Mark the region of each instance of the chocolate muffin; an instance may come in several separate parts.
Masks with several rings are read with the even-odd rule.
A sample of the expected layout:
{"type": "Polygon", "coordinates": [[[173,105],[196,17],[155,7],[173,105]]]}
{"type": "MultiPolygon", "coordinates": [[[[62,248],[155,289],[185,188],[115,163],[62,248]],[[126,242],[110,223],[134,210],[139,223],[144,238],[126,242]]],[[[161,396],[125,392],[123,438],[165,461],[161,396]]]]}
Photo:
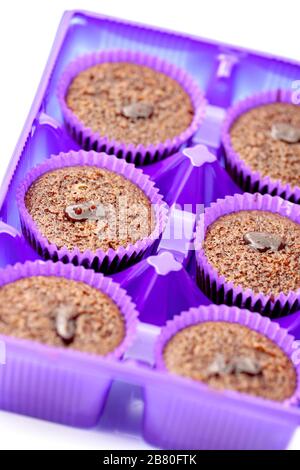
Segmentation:
{"type": "Polygon", "coordinates": [[[125,247],[151,235],[155,225],[155,219],[149,199],[139,187],[121,175],[105,169],[92,166],[74,166],[60,168],[42,175],[32,184],[26,194],[25,201],[26,207],[42,235],[59,248],[64,246],[71,250],[76,247],[82,252],[89,249],[93,252],[99,249],[105,252],[110,248],[116,250],[120,247],[125,247]]]}
{"type": "Polygon", "coordinates": [[[73,112],[86,127],[102,136],[107,136],[108,139],[135,145],[141,144],[146,145],[159,143],[175,137],[187,129],[190,125],[194,116],[194,109],[190,97],[178,82],[170,77],[149,67],[127,62],[108,62],[95,65],[79,73],[72,81],[65,97],[68,108],[73,112]]]}
{"type": "Polygon", "coordinates": [[[200,381],[220,390],[228,389],[277,401],[283,401],[291,397],[295,391],[297,382],[296,370],[292,362],[282,349],[267,337],[238,323],[234,323],[219,321],[208,321],[189,326],[177,332],[167,343],[163,352],[163,359],[168,370],[174,373],[200,381]]]}
{"type": "Polygon", "coordinates": [[[220,276],[224,276],[226,282],[231,282],[236,286],[240,285],[245,289],[249,288],[254,292],[274,296],[282,292],[285,294],[300,289],[300,225],[288,218],[268,211],[254,210],[244,210],[222,216],[208,227],[203,246],[206,258],[220,276]]]}
{"type": "Polygon", "coordinates": [[[107,295],[83,282],[76,281],[60,277],[50,276],[34,276],[23,278],[0,287],[0,334],[7,335],[39,342],[53,346],[75,349],[81,351],[102,355],[106,355],[116,349],[122,341],[125,335],[125,325],[124,318],[118,307],[107,295]]]}
{"type": "Polygon", "coordinates": [[[275,102],[255,107],[240,115],[233,124],[230,130],[230,134],[231,144],[234,150],[250,169],[254,172],[259,172],[262,177],[268,176],[274,181],[280,180],[284,184],[289,184],[293,187],[300,186],[300,107],[291,103],[279,102],[275,102]]]}

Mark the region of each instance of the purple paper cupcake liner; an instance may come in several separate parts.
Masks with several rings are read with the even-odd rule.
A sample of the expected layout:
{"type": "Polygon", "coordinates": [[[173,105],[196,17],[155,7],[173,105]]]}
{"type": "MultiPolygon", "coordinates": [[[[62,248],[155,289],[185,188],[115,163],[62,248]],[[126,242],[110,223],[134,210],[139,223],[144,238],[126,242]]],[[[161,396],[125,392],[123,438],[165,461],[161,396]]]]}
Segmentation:
{"type": "Polygon", "coordinates": [[[18,188],[16,197],[23,234],[36,251],[45,259],[59,260],[65,263],[71,263],[107,273],[113,273],[129,266],[147,256],[156,252],[162,233],[166,226],[168,217],[168,208],[158,190],[150,178],[141,171],[125,161],[104,153],[86,152],[82,150],[77,152],[73,151],[53,156],[43,163],[30,171],[18,188]],[[151,235],[125,247],[120,247],[116,250],[110,249],[105,252],[100,249],[94,252],[88,250],[81,252],[77,247],[70,251],[65,247],[59,248],[54,244],[50,243],[41,233],[27,209],[25,203],[25,196],[32,183],[45,173],[64,167],[79,166],[93,166],[106,169],[123,176],[141,188],[150,201],[154,209],[156,222],[155,228],[151,235]]]}
{"type": "Polygon", "coordinates": [[[97,151],[115,155],[119,158],[124,158],[129,162],[141,165],[157,161],[177,151],[183,143],[187,142],[198,129],[204,118],[205,113],[206,101],[196,82],[183,70],[170,63],[164,61],[157,57],[138,52],[122,50],[108,50],[82,56],[70,63],[62,75],[59,82],[57,93],[64,120],[70,133],[83,149],[89,150],[92,149],[97,151]],[[125,143],[103,136],[84,125],[70,109],[67,105],[65,98],[68,89],[74,77],[84,70],[95,65],[106,62],[130,62],[140,65],[147,66],[157,71],[165,74],[177,81],[190,96],[194,109],[194,117],[189,127],[176,137],[156,144],[142,145],[143,144],[136,145],[125,143]]]}
{"type": "Polygon", "coordinates": [[[263,194],[267,193],[273,196],[279,196],[292,202],[300,203],[300,187],[282,183],[280,180],[274,180],[267,176],[262,176],[259,171],[254,171],[244,162],[242,158],[234,149],[231,143],[230,130],[234,122],[243,114],[253,108],[263,105],[277,102],[292,103],[292,92],[288,90],[280,89],[261,93],[251,96],[244,100],[238,102],[228,110],[222,129],[221,138],[225,153],[226,167],[228,171],[243,190],[249,192],[259,192],[263,194]]]}
{"type": "Polygon", "coordinates": [[[255,294],[251,289],[245,289],[241,286],[236,286],[231,282],[227,282],[224,276],[220,276],[213,266],[211,265],[206,256],[203,245],[208,227],[219,218],[224,215],[245,210],[260,210],[273,212],[289,218],[295,222],[300,223],[300,209],[297,205],[276,196],[244,193],[230,196],[211,204],[200,217],[196,228],[195,245],[197,265],[197,280],[200,287],[213,302],[219,304],[235,305],[241,308],[246,308],[274,318],[290,314],[299,309],[300,303],[300,290],[286,294],[282,293],[276,296],[259,293],[255,294]]]}
{"type": "MultiPolygon", "coordinates": [[[[108,277],[106,277],[100,273],[96,273],[92,270],[88,270],[80,266],[74,266],[71,264],[64,264],[60,262],[54,263],[51,261],[43,262],[45,261],[28,261],[23,264],[18,263],[13,266],[9,266],[0,270],[0,288],[6,284],[12,283],[20,279],[35,276],[48,276],[63,277],[68,279],[85,283],[94,288],[101,291],[114,301],[124,318],[126,333],[123,340],[116,349],[105,356],[106,358],[117,359],[121,358],[131,345],[135,339],[138,320],[138,315],[135,305],[126,291],[108,277]]],[[[67,348],[67,352],[71,350],[75,354],[87,354],[77,350],[72,350],[72,348],[67,348]]],[[[56,346],[42,345],[46,348],[53,348],[57,349],[56,346]]],[[[33,343],[29,340],[23,340],[27,343],[33,343]]],[[[59,348],[65,352],[65,348],[59,348]]]]}
{"type": "MultiPolygon", "coordinates": [[[[155,363],[157,368],[164,371],[168,370],[165,364],[163,357],[164,348],[171,338],[179,331],[189,326],[204,322],[213,322],[218,321],[236,323],[247,327],[262,334],[271,340],[290,358],[294,365],[297,375],[297,385],[294,394],[289,398],[281,402],[285,405],[295,405],[299,404],[300,398],[300,372],[299,355],[294,353],[299,347],[295,341],[295,338],[288,333],[288,331],[280,327],[277,323],[273,322],[268,318],[264,317],[257,313],[253,313],[245,309],[241,310],[236,307],[229,307],[225,305],[215,306],[217,305],[211,305],[207,306],[201,306],[197,308],[192,308],[171,319],[162,330],[156,342],[155,349],[155,363]]],[[[246,395],[239,392],[226,391],[229,393],[235,393],[239,395],[246,395]]],[[[264,399],[259,397],[253,397],[259,399],[264,399]]]]}

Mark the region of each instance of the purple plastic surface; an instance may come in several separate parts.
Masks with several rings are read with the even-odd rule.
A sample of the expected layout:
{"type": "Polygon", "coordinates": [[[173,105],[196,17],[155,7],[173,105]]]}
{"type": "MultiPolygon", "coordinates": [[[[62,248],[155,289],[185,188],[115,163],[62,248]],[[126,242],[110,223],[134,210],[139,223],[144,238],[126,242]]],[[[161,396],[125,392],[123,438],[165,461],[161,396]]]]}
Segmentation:
{"type": "MultiPolygon", "coordinates": [[[[189,242],[193,237],[195,216],[218,197],[241,193],[224,169],[224,156],[220,143],[222,123],[227,107],[252,94],[279,88],[288,90],[300,74],[300,66],[282,59],[202,40],[198,38],[108,18],[95,14],[75,11],[64,14],[45,70],[29,115],[7,171],[5,180],[0,190],[0,266],[38,259],[36,252],[31,248],[22,235],[16,200],[16,191],[26,173],[52,155],[79,149],[79,145],[70,136],[63,123],[63,118],[57,95],[58,80],[69,63],[81,55],[103,50],[124,49],[154,55],[185,70],[205,93],[208,103],[205,120],[194,136],[173,155],[161,161],[142,168],[152,178],[168,203],[174,207],[169,225],[175,231],[169,236],[163,236],[158,256],[145,259],[112,277],[127,289],[140,311],[140,322],[135,342],[122,360],[117,361],[78,354],[77,358],[65,357],[62,362],[59,353],[49,355],[43,345],[22,344],[10,337],[6,347],[6,365],[0,365],[0,406],[4,409],[83,426],[99,425],[103,429],[142,435],[149,443],[161,448],[196,449],[278,449],[286,447],[300,419],[299,408],[228,392],[218,393],[203,385],[153,369],[155,341],[163,324],[181,311],[210,302],[195,284],[195,255],[189,242]],[[79,399],[83,403],[72,415],[72,403],[79,399]],[[182,223],[189,228],[178,237],[182,223]],[[32,364],[36,365],[37,374],[32,374],[32,364]],[[72,391],[80,389],[79,396],[72,395],[72,391]],[[15,386],[23,381],[24,387],[15,386]],[[63,417],[64,410],[71,412],[63,417]]],[[[296,312],[278,321],[299,339],[300,335],[300,314],[296,312]]]]}
{"type": "Polygon", "coordinates": [[[209,205],[212,200],[224,197],[228,194],[241,192],[221,165],[219,160],[217,159],[215,150],[209,151],[207,147],[202,144],[197,144],[193,147],[187,147],[180,152],[175,154],[170,158],[144,168],[143,171],[148,174],[155,182],[166,201],[170,206],[174,204],[178,205],[181,209],[198,213],[197,207],[209,205]]]}

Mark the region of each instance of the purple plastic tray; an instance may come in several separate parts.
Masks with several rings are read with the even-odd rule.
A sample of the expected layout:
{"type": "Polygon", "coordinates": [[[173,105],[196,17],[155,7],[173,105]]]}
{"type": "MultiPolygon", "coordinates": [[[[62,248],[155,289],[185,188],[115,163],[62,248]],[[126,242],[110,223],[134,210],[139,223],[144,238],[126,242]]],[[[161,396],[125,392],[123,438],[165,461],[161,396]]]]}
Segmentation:
{"type": "MultiPolygon", "coordinates": [[[[205,93],[208,103],[206,118],[198,132],[173,156],[142,168],[151,176],[170,205],[177,204],[172,213],[167,231],[161,242],[158,255],[152,256],[113,276],[131,295],[140,313],[140,322],[135,343],[120,362],[77,353],[63,354],[55,349],[10,338],[1,338],[6,344],[6,365],[0,365],[0,408],[7,410],[76,426],[97,426],[118,432],[140,434],[150,443],[160,448],[197,449],[285,449],[300,420],[300,412],[298,408],[230,392],[216,392],[203,385],[153,369],[153,345],[162,325],[180,311],[210,303],[195,284],[195,259],[189,243],[193,236],[196,213],[219,197],[241,192],[224,170],[222,150],[220,144],[220,130],[227,106],[255,92],[278,88],[290,88],[300,73],[299,64],[226,45],[205,41],[198,38],[134,24],[91,13],[72,11],[64,14],[35,99],[7,171],[0,195],[0,267],[39,258],[22,237],[16,203],[16,189],[27,171],[53,154],[79,148],[66,131],[56,93],[58,79],[68,63],[79,55],[100,50],[122,48],[156,55],[184,69],[194,78],[205,93]]],[[[300,339],[300,311],[278,321],[300,339]]]]}

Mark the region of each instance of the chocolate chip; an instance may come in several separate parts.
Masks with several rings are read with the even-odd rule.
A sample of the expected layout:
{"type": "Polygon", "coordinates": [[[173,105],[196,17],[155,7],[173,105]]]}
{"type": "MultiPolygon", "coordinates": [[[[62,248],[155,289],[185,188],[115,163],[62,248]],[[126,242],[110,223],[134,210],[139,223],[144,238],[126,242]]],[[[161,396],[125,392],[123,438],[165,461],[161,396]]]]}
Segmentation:
{"type": "Polygon", "coordinates": [[[77,221],[96,220],[101,218],[105,216],[105,209],[101,204],[97,205],[92,202],[86,203],[67,206],[65,210],[65,213],[69,220],[73,221],[77,221]]]}
{"type": "Polygon", "coordinates": [[[55,328],[58,335],[64,341],[68,343],[72,341],[74,338],[76,330],[75,316],[74,313],[73,308],[69,305],[60,304],[54,311],[55,321],[55,328]]]}
{"type": "Polygon", "coordinates": [[[236,357],[234,360],[234,370],[236,374],[243,373],[250,375],[254,375],[252,376],[258,375],[261,373],[262,369],[259,363],[253,359],[254,358],[239,356],[241,357],[236,357]]]}
{"type": "Polygon", "coordinates": [[[212,363],[208,366],[207,371],[208,376],[219,375],[227,374],[232,372],[233,368],[232,364],[228,363],[226,363],[224,356],[221,354],[217,354],[214,359],[212,363]]]}
{"type": "Polygon", "coordinates": [[[152,105],[148,103],[138,102],[136,102],[122,107],[122,115],[125,117],[133,119],[142,118],[146,119],[150,117],[153,113],[154,109],[152,105]]]}
{"type": "Polygon", "coordinates": [[[242,373],[253,376],[261,374],[262,369],[258,362],[253,359],[249,357],[241,356],[237,356],[228,361],[227,362],[222,354],[217,354],[214,360],[209,366],[206,371],[208,376],[224,375],[229,374],[237,374],[237,375],[242,373]]]}
{"type": "Polygon", "coordinates": [[[274,123],[272,126],[271,131],[271,135],[275,140],[279,140],[288,143],[296,143],[300,141],[300,128],[297,128],[287,123],[274,123]]]}
{"type": "Polygon", "coordinates": [[[265,252],[268,250],[274,251],[278,251],[286,246],[285,245],[281,237],[270,233],[264,232],[249,232],[243,235],[244,241],[248,244],[254,249],[260,252],[265,252]]]}

